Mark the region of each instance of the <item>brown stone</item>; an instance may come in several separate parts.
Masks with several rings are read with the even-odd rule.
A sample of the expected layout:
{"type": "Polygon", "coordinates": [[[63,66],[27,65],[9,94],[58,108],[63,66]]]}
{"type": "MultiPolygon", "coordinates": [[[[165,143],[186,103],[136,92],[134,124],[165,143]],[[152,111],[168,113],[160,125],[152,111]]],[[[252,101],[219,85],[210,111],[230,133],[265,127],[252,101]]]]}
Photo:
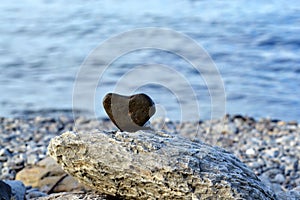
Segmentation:
{"type": "Polygon", "coordinates": [[[103,105],[109,117],[116,126],[122,131],[128,131],[132,132],[140,130],[145,129],[144,125],[150,118],[155,112],[155,105],[151,98],[145,94],[137,94],[130,96],[126,96],[113,93],[109,93],[104,97],[103,101],[103,105]]]}
{"type": "Polygon", "coordinates": [[[77,191],[88,190],[88,188],[84,186],[77,181],[72,177],[66,174],[66,172],[57,164],[55,160],[50,157],[48,157],[38,162],[36,166],[27,167],[18,172],[16,176],[16,180],[20,180],[27,186],[31,186],[37,188],[46,193],[52,190],[52,192],[56,192],[77,191]]]}

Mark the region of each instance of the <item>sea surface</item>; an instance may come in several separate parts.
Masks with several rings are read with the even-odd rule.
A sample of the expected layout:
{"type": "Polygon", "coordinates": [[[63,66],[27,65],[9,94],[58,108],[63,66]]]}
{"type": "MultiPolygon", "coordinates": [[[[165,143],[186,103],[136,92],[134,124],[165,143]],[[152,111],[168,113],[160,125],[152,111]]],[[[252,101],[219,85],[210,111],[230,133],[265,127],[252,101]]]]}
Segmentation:
{"type": "MultiPolygon", "coordinates": [[[[173,53],[157,49],[141,49],[116,58],[104,75],[90,72],[100,77],[95,89],[94,102],[84,101],[72,107],[74,86],[77,75],[83,63],[94,50],[110,38],[137,28],[154,27],[173,30],[190,38],[205,50],[214,63],[220,75],[226,95],[226,101],[216,102],[222,106],[226,106],[225,113],[246,115],[258,118],[267,117],[276,119],[300,121],[300,1],[268,0],[258,0],[248,1],[244,0],[220,1],[197,0],[163,1],[157,0],[149,1],[127,0],[120,1],[112,0],[105,1],[91,0],[23,0],[21,1],[2,1],[0,5],[0,116],[29,116],[35,114],[49,114],[64,112],[72,113],[73,108],[80,110],[85,107],[93,107],[92,113],[98,117],[107,117],[100,103],[105,94],[114,90],[120,79],[131,71],[135,71],[135,76],[129,78],[121,84],[123,88],[132,87],[133,80],[144,80],[150,77],[161,77],[155,84],[135,85],[135,93],[144,92],[150,95],[157,105],[157,117],[167,117],[173,120],[199,120],[211,118],[212,109],[211,92],[202,76],[195,70],[191,70],[190,64],[173,53]],[[146,67],[150,64],[160,64],[173,71],[159,72],[146,67]],[[171,75],[176,73],[190,84],[192,90],[182,88],[182,83],[171,75]],[[191,91],[195,94],[198,109],[189,106],[196,102],[191,96],[191,91]],[[178,95],[185,98],[177,100],[178,95]],[[135,68],[144,64],[144,68],[135,68]]],[[[90,79],[86,78],[82,84],[89,84],[90,79]]],[[[81,98],[85,99],[85,94],[82,90],[81,98]]],[[[184,44],[177,47],[180,52],[184,44]]]]}

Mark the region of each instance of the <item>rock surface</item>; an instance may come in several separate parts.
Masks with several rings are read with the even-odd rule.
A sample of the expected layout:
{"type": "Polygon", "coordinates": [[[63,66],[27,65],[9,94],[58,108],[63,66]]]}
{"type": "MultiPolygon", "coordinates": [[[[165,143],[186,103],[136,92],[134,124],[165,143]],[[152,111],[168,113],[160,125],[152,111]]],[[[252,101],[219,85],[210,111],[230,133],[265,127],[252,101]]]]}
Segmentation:
{"type": "Polygon", "coordinates": [[[34,166],[30,166],[25,168],[18,172],[16,176],[16,180],[20,180],[27,186],[31,186],[37,188],[41,191],[46,193],[53,192],[79,191],[87,189],[86,187],[79,183],[72,177],[66,174],[66,172],[62,170],[61,166],[58,165],[53,158],[47,157],[40,161],[34,166]]]}
{"type": "Polygon", "coordinates": [[[28,199],[32,199],[42,197],[48,196],[49,195],[45,193],[40,191],[36,188],[28,187],[27,185],[26,190],[26,200],[28,199]]]}
{"type": "Polygon", "coordinates": [[[112,121],[120,130],[127,131],[135,131],[144,129],[146,128],[142,126],[152,117],[155,112],[155,105],[151,98],[144,94],[137,94],[130,96],[125,96],[113,93],[109,93],[104,97],[103,101],[103,105],[108,115],[112,121]]]}
{"type": "Polygon", "coordinates": [[[12,195],[12,199],[15,200],[24,200],[26,192],[26,188],[22,182],[21,181],[5,180],[4,182],[10,186],[12,195]]]}
{"type": "Polygon", "coordinates": [[[220,148],[210,146],[196,139],[193,141],[181,136],[164,132],[140,131],[134,133],[122,132],[98,132],[91,133],[81,133],[67,132],[52,139],[48,148],[49,154],[59,162],[66,171],[87,185],[102,193],[127,199],[178,199],[182,198],[187,199],[275,199],[273,192],[265,186],[249,168],[230,153],[220,148]]]}
{"type": "MultiPolygon", "coordinates": [[[[80,192],[76,193],[74,192],[70,193],[62,192],[63,193],[58,193],[50,195],[46,197],[41,197],[36,200],[55,200],[59,199],[68,200],[78,200],[82,199],[87,200],[112,200],[112,198],[108,198],[104,195],[100,195],[96,194],[89,192],[91,193],[84,193],[80,192]]],[[[31,198],[34,199],[36,198],[31,198]]]]}
{"type": "Polygon", "coordinates": [[[12,195],[11,191],[11,187],[7,184],[4,182],[0,180],[0,197],[1,197],[0,199],[3,200],[10,200],[12,195]]]}

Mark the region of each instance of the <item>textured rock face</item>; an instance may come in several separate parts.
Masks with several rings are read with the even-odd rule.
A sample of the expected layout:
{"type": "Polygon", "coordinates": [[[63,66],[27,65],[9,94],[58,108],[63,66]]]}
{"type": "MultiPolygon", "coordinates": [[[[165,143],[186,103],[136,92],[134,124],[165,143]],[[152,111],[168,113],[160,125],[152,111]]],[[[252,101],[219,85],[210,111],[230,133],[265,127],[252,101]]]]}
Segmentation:
{"type": "Polygon", "coordinates": [[[150,118],[155,112],[155,105],[151,98],[145,94],[137,94],[130,96],[125,96],[113,93],[109,93],[104,97],[103,101],[103,105],[109,117],[112,121],[120,130],[127,131],[135,131],[145,129],[143,126],[150,118]]]}
{"type": "Polygon", "coordinates": [[[65,170],[82,182],[98,191],[106,194],[129,199],[275,199],[274,194],[267,188],[262,183],[251,170],[231,154],[220,148],[210,146],[199,141],[191,141],[177,135],[171,135],[163,132],[139,131],[134,133],[122,132],[104,132],[84,133],[77,133],[67,132],[52,139],[48,148],[49,154],[61,164],[65,170]]]}
{"type": "Polygon", "coordinates": [[[55,200],[59,199],[64,200],[78,200],[82,199],[87,200],[108,200],[110,199],[103,195],[99,195],[91,193],[70,193],[62,192],[64,193],[60,193],[52,194],[46,197],[41,197],[36,199],[39,200],[55,200]]]}

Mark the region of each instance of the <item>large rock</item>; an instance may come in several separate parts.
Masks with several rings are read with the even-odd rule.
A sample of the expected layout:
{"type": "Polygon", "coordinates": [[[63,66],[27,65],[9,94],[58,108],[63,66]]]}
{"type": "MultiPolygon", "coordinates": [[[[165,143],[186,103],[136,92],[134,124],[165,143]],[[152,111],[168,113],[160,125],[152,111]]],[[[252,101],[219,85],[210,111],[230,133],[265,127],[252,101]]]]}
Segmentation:
{"type": "Polygon", "coordinates": [[[275,199],[275,195],[266,187],[249,168],[230,153],[220,148],[211,146],[196,140],[192,141],[178,135],[173,135],[162,132],[144,131],[140,131],[132,133],[126,132],[112,132],[101,131],[90,133],[81,133],[67,132],[52,139],[48,148],[49,153],[65,170],[83,183],[102,193],[127,199],[246,199],[275,199]]]}

